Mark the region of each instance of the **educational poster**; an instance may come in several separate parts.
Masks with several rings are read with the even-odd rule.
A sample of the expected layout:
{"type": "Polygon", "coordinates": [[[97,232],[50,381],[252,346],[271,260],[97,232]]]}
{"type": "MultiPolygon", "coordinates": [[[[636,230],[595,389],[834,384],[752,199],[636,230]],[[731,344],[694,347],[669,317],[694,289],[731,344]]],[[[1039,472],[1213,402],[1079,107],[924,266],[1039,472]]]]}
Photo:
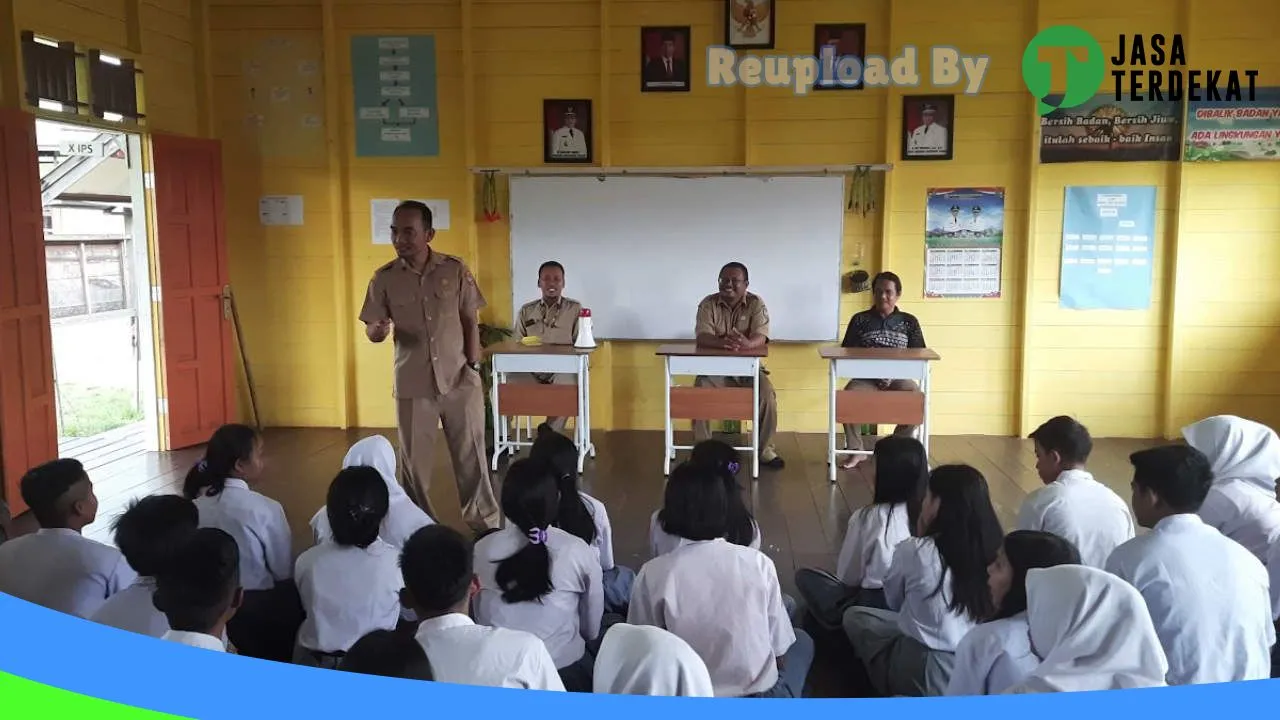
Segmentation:
{"type": "MultiPolygon", "coordinates": [[[[1040,162],[1045,163],[1104,161],[1177,161],[1179,157],[1183,120],[1179,101],[1150,101],[1116,100],[1113,94],[1100,94],[1082,105],[1067,109],[1060,108],[1041,118],[1040,162]]],[[[1060,97],[1048,96],[1045,102],[1056,102],[1060,97]]]]}
{"type": "Polygon", "coordinates": [[[1000,188],[955,188],[951,189],[928,189],[927,194],[926,229],[925,296],[933,298],[954,297],[1000,298],[1004,212],[1004,190],[1000,188]]]}
{"type": "Polygon", "coordinates": [[[356,152],[357,157],[378,157],[437,156],[439,152],[439,123],[437,105],[435,43],[433,36],[402,36],[396,37],[354,36],[350,39],[355,120],[356,152]]]}
{"type": "Polygon", "coordinates": [[[1280,159],[1280,87],[1257,88],[1254,100],[1188,102],[1185,160],[1194,161],[1272,160],[1280,159]]]}
{"type": "Polygon", "coordinates": [[[269,36],[254,44],[242,64],[242,91],[245,104],[243,128],[246,140],[262,157],[293,158],[323,157],[327,151],[324,128],[325,100],[320,41],[308,33],[269,36]]]}
{"type": "MultiPolygon", "coordinates": [[[[370,200],[371,232],[371,238],[372,244],[392,244],[391,227],[395,208],[400,204],[400,199],[375,199],[370,200]]],[[[450,206],[448,200],[429,200],[419,199],[419,202],[426,204],[432,213],[432,225],[435,230],[448,230],[450,226],[450,206]]]]}
{"type": "Polygon", "coordinates": [[[1147,309],[1151,302],[1156,190],[1155,186],[1103,186],[1099,187],[1067,187],[1064,206],[1060,306],[1069,309],[1147,309]]]}

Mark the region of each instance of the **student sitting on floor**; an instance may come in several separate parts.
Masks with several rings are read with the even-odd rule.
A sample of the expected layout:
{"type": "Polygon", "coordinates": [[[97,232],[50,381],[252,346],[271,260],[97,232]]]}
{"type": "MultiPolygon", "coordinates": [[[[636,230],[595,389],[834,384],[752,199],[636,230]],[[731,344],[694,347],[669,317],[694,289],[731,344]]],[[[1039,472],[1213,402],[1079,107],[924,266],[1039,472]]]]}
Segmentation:
{"type": "Polygon", "coordinates": [[[354,643],[343,658],[339,666],[340,670],[353,673],[411,680],[434,681],[433,670],[422,646],[411,636],[391,630],[374,630],[354,643]]]}
{"type": "MultiPolygon", "coordinates": [[[[726,538],[732,544],[750,547],[759,550],[761,543],[761,535],[759,527],[743,501],[736,477],[742,465],[739,453],[726,443],[718,440],[708,440],[697,443],[691,453],[689,462],[715,472],[725,484],[729,505],[726,538]]],[[[668,528],[664,519],[664,509],[652,514],[650,526],[651,557],[656,557],[672,550],[687,542],[668,528]]]]}
{"type": "Polygon", "coordinates": [[[687,643],[672,633],[654,626],[640,626],[621,623],[612,626],[602,641],[594,670],[593,692],[601,694],[696,697],[714,697],[712,683],[704,662],[687,643]]]}
{"type": "Polygon", "coordinates": [[[612,528],[605,504],[579,489],[579,477],[577,469],[578,451],[573,441],[556,431],[548,423],[542,423],[530,452],[530,458],[544,461],[553,468],[558,478],[560,501],[555,525],[586,542],[598,551],[605,597],[604,604],[606,613],[625,614],[635,576],[633,569],[615,564],[613,554],[612,528]]]}
{"type": "Polygon", "coordinates": [[[474,603],[475,619],[481,624],[526,631],[540,638],[553,658],[567,691],[590,693],[593,661],[589,648],[599,637],[604,607],[604,593],[598,552],[579,538],[555,526],[561,499],[554,469],[542,461],[529,459],[516,461],[508,468],[501,490],[501,503],[507,526],[476,541],[475,552],[480,589],[474,603]]]}
{"type": "Polygon", "coordinates": [[[1027,616],[1026,574],[1030,569],[1080,564],[1079,551],[1068,541],[1049,533],[1019,530],[1010,533],[1005,537],[996,559],[988,568],[988,583],[995,612],[991,619],[969,631],[958,645],[953,673],[946,691],[947,695],[997,695],[1025,680],[1040,663],[1031,646],[1027,616]]]}
{"type": "Polygon", "coordinates": [[[1275,640],[1266,567],[1244,547],[1222,535],[1196,515],[1212,484],[1211,466],[1203,454],[1193,448],[1179,445],[1153,448],[1133,453],[1129,458],[1134,467],[1132,504],[1139,523],[1152,531],[1123,544],[1111,554],[1105,569],[1132,584],[1143,596],[1168,661],[1167,683],[1171,685],[1210,683],[1269,678],[1271,673],[1271,649],[1275,640]]]}
{"type": "Polygon", "coordinates": [[[1187,444],[1203,453],[1209,459],[1213,476],[1213,484],[1198,512],[1204,522],[1242,545],[1266,564],[1269,547],[1280,540],[1280,505],[1276,498],[1276,480],[1280,475],[1280,437],[1265,425],[1233,416],[1215,416],[1183,428],[1183,436],[1187,444]]]}
{"type": "Polygon", "coordinates": [[[262,439],[253,429],[243,425],[224,425],[214,433],[206,447],[205,456],[187,475],[184,484],[184,495],[193,500],[199,512],[201,527],[220,528],[235,539],[239,548],[240,580],[244,588],[244,603],[228,627],[230,638],[243,655],[289,663],[292,657],[295,637],[302,620],[302,611],[296,588],[291,579],[293,566],[290,530],[282,505],[251,489],[250,484],[257,482],[263,470],[262,439]]]}
{"type": "Polygon", "coordinates": [[[1135,531],[1132,514],[1127,504],[1112,490],[1096,480],[1084,467],[1092,450],[1092,441],[1086,428],[1071,418],[1060,415],[1047,421],[1029,435],[1035,446],[1036,469],[1045,487],[1036,490],[1025,499],[1019,512],[1018,529],[1050,532],[1072,542],[1079,549],[1084,565],[1101,568],[1114,548],[1134,537],[1135,531]]]}
{"type": "Polygon", "coordinates": [[[1003,535],[989,497],[987,483],[979,471],[966,465],[944,465],[931,471],[914,537],[897,544],[884,584],[885,599],[890,610],[852,606],[843,615],[843,627],[875,691],[884,696],[941,695],[947,687],[955,661],[954,651],[966,633],[995,611],[987,582],[987,567],[996,557],[1003,535]]]}
{"type": "Polygon", "coordinates": [[[726,541],[729,502],[722,476],[713,470],[687,462],[674,469],[664,491],[663,525],[683,541],[680,546],[645,563],[636,578],[627,623],[665,628],[686,641],[706,663],[717,697],[801,697],[814,653],[813,641],[805,632],[791,627],[773,561],[758,550],[726,541]]]}
{"type": "Polygon", "coordinates": [[[536,636],[524,631],[476,625],[468,614],[472,596],[479,591],[479,581],[473,570],[473,545],[455,529],[440,525],[431,525],[416,532],[405,545],[400,564],[405,587],[401,595],[403,605],[422,619],[415,636],[432,662],[435,679],[440,682],[482,686],[563,691],[564,686],[544,643],[536,636]]]}
{"type": "Polygon", "coordinates": [[[913,437],[892,436],[879,440],[874,447],[875,484],[872,503],[853,512],[850,516],[837,562],[836,575],[807,567],[796,572],[796,584],[809,611],[821,626],[829,630],[839,628],[844,610],[853,605],[887,609],[883,586],[896,546],[911,536],[912,521],[917,517],[928,480],[928,461],[923,445],[913,437]]]}
{"type": "Polygon", "coordinates": [[[332,539],[305,551],[296,561],[295,576],[306,618],[299,629],[294,663],[334,669],[350,646],[371,631],[396,629],[400,616],[399,593],[404,584],[398,566],[398,551],[378,537],[388,508],[388,491],[378,471],[371,467],[357,466],[340,471],[329,487],[326,507],[332,539]]]}
{"type": "Polygon", "coordinates": [[[93,485],[80,462],[73,459],[58,459],[31,469],[20,479],[20,494],[41,527],[37,532],[13,539],[0,545],[0,592],[54,610],[88,619],[112,596],[130,586],[137,577],[121,553],[113,547],[82,537],[82,529],[94,522],[99,508],[93,485]]]}
{"type": "Polygon", "coordinates": [[[225,638],[228,624],[242,603],[243,595],[239,579],[240,557],[237,543],[227,532],[213,528],[202,528],[195,531],[157,578],[154,600],[156,606],[165,616],[170,629],[162,636],[163,640],[218,652],[227,652],[225,638]]]}
{"type": "Polygon", "coordinates": [[[156,586],[156,577],[172,560],[173,556],[193,534],[198,526],[198,512],[191,500],[175,495],[154,495],[135,501],[114,522],[115,543],[139,578],[133,585],[111,597],[91,618],[95,622],[131,632],[158,638],[170,629],[166,619],[153,603],[156,586]]]}
{"type": "Polygon", "coordinates": [[[1168,665],[1142,596],[1131,585],[1105,571],[1080,565],[1062,565],[1053,568],[1029,570],[1027,576],[1028,617],[1031,645],[1042,661],[1023,682],[1007,690],[1006,694],[1067,692],[1122,689],[1164,686],[1168,665]]]}
{"type": "MultiPolygon", "coordinates": [[[[343,461],[343,469],[361,466],[371,467],[376,470],[386,485],[389,497],[388,510],[379,530],[379,538],[399,551],[408,537],[422,527],[432,524],[433,520],[409,498],[397,478],[396,452],[388,439],[381,435],[374,435],[356,442],[348,451],[343,461]]],[[[322,507],[310,521],[317,546],[333,538],[326,509],[322,507]]]]}

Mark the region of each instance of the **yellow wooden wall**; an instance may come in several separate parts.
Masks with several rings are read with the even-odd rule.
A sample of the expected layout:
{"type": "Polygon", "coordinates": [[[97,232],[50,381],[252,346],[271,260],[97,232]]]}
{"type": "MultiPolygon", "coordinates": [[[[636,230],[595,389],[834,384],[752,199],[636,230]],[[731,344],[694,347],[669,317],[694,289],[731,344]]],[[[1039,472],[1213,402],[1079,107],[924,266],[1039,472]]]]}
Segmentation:
{"type": "MultiPolygon", "coordinates": [[[[937,433],[1023,434],[1050,414],[1076,413],[1101,436],[1172,435],[1181,424],[1212,412],[1238,412],[1277,424],[1280,414],[1268,401],[1280,367],[1269,354],[1280,318],[1280,291],[1275,290],[1280,163],[1193,165],[1162,163],[1038,165],[1033,104],[1018,72],[1024,46],[1037,29],[1063,21],[1095,32],[1109,53],[1119,32],[1183,32],[1194,66],[1260,68],[1262,85],[1280,85],[1280,66],[1266,51],[1280,24],[1280,9],[1244,0],[971,0],[961,12],[947,0],[818,0],[779,3],[777,52],[809,53],[815,22],[866,22],[868,52],[893,55],[906,45],[946,44],[993,57],[982,95],[958,97],[955,158],[952,162],[898,163],[901,88],[795,95],[784,89],[706,88],[700,76],[706,45],[722,40],[722,0],[709,0],[208,0],[214,114],[224,145],[232,271],[266,422],[277,425],[393,425],[389,349],[365,343],[355,316],[371,271],[391,257],[389,247],[369,244],[368,200],[377,197],[446,198],[452,205],[452,228],[439,234],[436,247],[470,262],[490,303],[483,320],[508,325],[512,295],[536,296],[533,277],[511,288],[507,223],[476,221],[476,185],[466,168],[477,165],[534,166],[541,162],[541,101],[549,96],[593,98],[597,161],[615,166],[894,163],[872,216],[847,215],[844,268],[893,269],[905,279],[904,307],[922,318],[930,344],[945,356],[935,373],[934,428],[937,433]],[[1069,312],[1057,308],[1063,188],[1071,184],[1156,184],[1159,192],[1153,307],[1141,312],[1069,312]],[[436,36],[441,154],[434,159],[356,159],[352,148],[349,37],[354,34],[421,34],[436,36]],[[1002,298],[922,301],[924,198],[928,187],[1004,186],[1007,192],[1002,298]],[[637,84],[640,25],[692,25],[694,86],[688,94],[641,94],[637,84]],[[262,228],[255,213],[262,194],[304,194],[307,217],[302,228],[262,228]],[[264,101],[260,90],[285,84],[295,88],[289,102],[264,101]],[[323,78],[302,78],[297,66],[313,59],[323,78]],[[302,130],[306,115],[320,116],[324,127],[302,130]],[[314,92],[303,102],[297,89],[308,82],[314,92]]],[[[593,413],[600,428],[655,428],[661,425],[660,367],[649,342],[607,343],[593,358],[593,413]]],[[[825,430],[825,371],[811,346],[779,346],[770,357],[783,430],[825,430]]],[[[844,295],[842,317],[860,309],[867,296],[844,295]]]]}

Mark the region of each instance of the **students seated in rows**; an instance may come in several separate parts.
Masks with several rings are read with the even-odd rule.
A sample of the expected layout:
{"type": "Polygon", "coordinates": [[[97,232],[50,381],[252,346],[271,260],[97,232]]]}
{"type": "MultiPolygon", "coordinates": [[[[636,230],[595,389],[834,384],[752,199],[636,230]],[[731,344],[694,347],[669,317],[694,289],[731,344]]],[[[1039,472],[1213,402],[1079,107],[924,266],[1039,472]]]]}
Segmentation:
{"type": "MultiPolygon", "coordinates": [[[[343,460],[343,469],[362,466],[374,468],[385,483],[389,495],[388,510],[379,530],[379,538],[399,551],[408,537],[422,527],[432,524],[433,520],[409,498],[397,478],[397,464],[395,451],[389,440],[381,435],[374,435],[357,442],[351,446],[343,460]]],[[[322,507],[313,517],[310,522],[316,545],[322,544],[333,537],[326,508],[322,507]]]]}
{"type": "Polygon", "coordinates": [[[1029,435],[1034,442],[1037,473],[1046,486],[1031,493],[1022,504],[1017,523],[1018,529],[1050,532],[1072,542],[1078,548],[1084,565],[1101,568],[1114,548],[1134,537],[1135,531],[1132,514],[1127,504],[1112,490],[1096,480],[1084,467],[1092,450],[1092,440],[1086,428],[1070,417],[1058,416],[1047,421],[1029,435]]]}
{"type": "Polygon", "coordinates": [[[884,583],[897,545],[911,536],[912,522],[918,515],[928,481],[928,461],[923,445],[913,437],[890,436],[877,442],[873,449],[875,477],[872,503],[852,512],[838,557],[836,575],[809,568],[800,569],[796,575],[796,584],[810,613],[823,627],[833,630],[840,627],[844,609],[854,605],[886,609],[884,583]]]}
{"type": "Polygon", "coordinates": [[[1026,680],[1007,690],[1005,694],[1067,692],[1122,689],[1164,686],[1168,665],[1142,596],[1128,583],[1103,570],[1079,565],[1062,565],[1057,567],[1029,570],[1027,576],[1028,620],[1032,647],[1042,659],[1026,680]]]}
{"type": "Polygon", "coordinates": [[[1010,533],[1005,537],[996,559],[988,568],[988,583],[995,612],[991,619],[970,630],[957,646],[954,670],[946,691],[947,695],[995,695],[1023,682],[1040,663],[1031,646],[1027,613],[1026,575],[1031,569],[1080,564],[1079,552],[1070,542],[1049,533],[1019,530],[1010,533]]]}
{"type": "Polygon", "coordinates": [[[636,578],[627,623],[654,626],[669,630],[687,642],[705,662],[717,697],[801,697],[814,652],[813,640],[790,624],[773,561],[758,550],[726,541],[729,501],[722,475],[697,464],[685,463],[674,469],[665,487],[663,518],[665,528],[682,540],[680,546],[645,563],[636,578]]]}
{"type": "Polygon", "coordinates": [[[403,679],[430,681],[434,680],[434,672],[422,646],[411,636],[391,630],[375,630],[356,641],[341,660],[340,670],[353,673],[403,679]]]}
{"type": "Polygon", "coordinates": [[[1280,475],[1280,439],[1274,431],[1262,424],[1233,416],[1215,416],[1186,427],[1182,432],[1187,444],[1203,453],[1209,459],[1213,476],[1213,484],[1198,512],[1204,522],[1245,547],[1263,562],[1267,562],[1268,549],[1280,539],[1280,505],[1276,499],[1276,480],[1280,475]]]}
{"type": "Polygon", "coordinates": [[[605,612],[625,614],[635,576],[633,569],[615,564],[613,553],[612,528],[605,505],[597,499],[579,489],[578,452],[572,440],[543,423],[530,451],[530,458],[544,462],[552,468],[558,480],[560,499],[555,526],[583,540],[597,551],[602,572],[605,612]]]}
{"type": "Polygon", "coordinates": [[[166,618],[155,606],[153,600],[156,589],[156,576],[170,564],[174,555],[194,533],[198,526],[198,512],[191,500],[175,495],[154,495],[135,501],[114,522],[115,543],[138,576],[137,582],[113,596],[91,617],[94,622],[132,632],[158,638],[170,629],[166,618]]]}
{"type": "Polygon", "coordinates": [[[237,542],[227,532],[214,528],[202,528],[195,531],[158,576],[154,601],[156,606],[165,616],[170,629],[162,636],[163,640],[218,652],[227,652],[225,640],[228,625],[244,600],[239,578],[240,559],[237,542]]]}
{"type": "Polygon", "coordinates": [[[940,695],[946,690],[955,661],[954,653],[962,638],[978,623],[991,615],[994,608],[987,581],[987,567],[996,557],[1003,535],[991,503],[985,478],[976,469],[961,464],[936,467],[930,475],[914,536],[898,544],[884,581],[887,610],[854,606],[845,611],[842,624],[857,656],[866,668],[871,687],[882,696],[940,695]]]}
{"type": "Polygon", "coordinates": [[[1207,458],[1194,448],[1178,445],[1141,450],[1129,456],[1134,468],[1132,506],[1140,524],[1152,531],[1117,548],[1106,563],[1106,570],[1131,583],[1143,596],[1168,660],[1167,684],[1174,685],[1270,678],[1271,648],[1275,641],[1267,572],[1262,563],[1246,549],[1203,522],[1196,513],[1209,492],[1212,476],[1207,458]]]}
{"type": "Polygon", "coordinates": [[[473,609],[477,623],[528,632],[543,640],[568,691],[590,693],[593,659],[587,647],[599,637],[604,607],[604,596],[598,552],[580,538],[554,525],[562,501],[554,468],[540,460],[528,459],[515,461],[507,471],[501,491],[501,503],[507,526],[476,541],[475,552],[479,589],[473,609]]]}
{"type": "Polygon", "coordinates": [[[695,697],[714,697],[713,686],[705,664],[695,651],[681,638],[661,628],[620,623],[611,627],[601,643],[594,670],[593,692],[601,694],[695,697]]]}
{"type": "Polygon", "coordinates": [[[468,615],[471,598],[479,589],[479,581],[473,571],[473,545],[455,529],[440,525],[431,525],[416,532],[405,545],[400,562],[405,587],[402,593],[402,604],[422,619],[415,636],[432,662],[435,679],[440,682],[483,686],[564,691],[564,686],[546,647],[538,637],[524,631],[476,625],[468,615]]]}
{"type": "Polygon", "coordinates": [[[403,583],[398,564],[398,550],[379,539],[379,529],[387,514],[389,495],[380,473],[372,467],[356,466],[340,471],[329,487],[325,505],[332,539],[305,551],[298,559],[295,568],[296,582],[306,617],[299,630],[294,658],[295,663],[328,668],[336,667],[342,657],[357,640],[374,630],[395,630],[400,618],[399,596],[403,583]]]}
{"type": "Polygon", "coordinates": [[[58,459],[31,469],[20,479],[20,494],[41,527],[38,531],[0,544],[0,592],[54,610],[84,618],[90,618],[108,599],[131,585],[137,577],[121,553],[113,547],[83,537],[82,530],[96,519],[98,504],[91,482],[79,460],[58,459]]]}
{"type": "MultiPolygon", "coordinates": [[[[733,544],[759,550],[761,543],[761,535],[759,527],[742,499],[742,489],[735,479],[742,465],[739,453],[726,443],[718,440],[708,440],[697,443],[691,453],[689,462],[714,472],[725,484],[728,511],[726,539],[733,544]]],[[[673,550],[686,542],[678,534],[667,527],[665,508],[657,511],[651,516],[650,531],[651,556],[656,557],[673,550]]]]}
{"type": "Polygon", "coordinates": [[[293,562],[290,530],[282,505],[250,488],[259,480],[263,469],[262,439],[253,429],[243,425],[231,424],[217,429],[207,445],[204,458],[186,475],[183,495],[193,500],[199,512],[200,526],[221,529],[235,539],[239,548],[240,576],[245,596],[243,606],[228,627],[231,640],[245,656],[288,662],[292,658],[295,636],[302,619],[302,610],[292,578],[293,562]]]}

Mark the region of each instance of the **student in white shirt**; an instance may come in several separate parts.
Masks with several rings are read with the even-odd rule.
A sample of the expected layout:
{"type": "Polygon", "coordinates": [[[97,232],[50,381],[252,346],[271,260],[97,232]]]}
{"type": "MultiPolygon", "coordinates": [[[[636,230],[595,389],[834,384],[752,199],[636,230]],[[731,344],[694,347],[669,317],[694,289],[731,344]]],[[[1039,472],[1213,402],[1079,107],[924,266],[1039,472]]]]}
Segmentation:
{"type": "Polygon", "coordinates": [[[594,670],[593,692],[600,694],[614,694],[683,697],[714,697],[710,676],[703,661],[686,642],[670,632],[654,626],[640,626],[621,623],[612,626],[601,643],[594,670]]]}
{"type": "Polygon", "coordinates": [[[554,525],[562,501],[554,468],[538,459],[527,459],[514,462],[506,472],[501,491],[501,504],[506,521],[505,527],[478,540],[474,549],[480,588],[473,605],[475,619],[481,624],[526,631],[542,639],[554,662],[568,692],[590,692],[593,657],[587,648],[599,638],[603,616],[604,596],[598,552],[579,538],[554,525]]]}
{"type": "Polygon", "coordinates": [[[133,583],[136,577],[119,550],[83,537],[82,530],[96,519],[98,504],[91,482],[79,460],[58,459],[31,469],[20,480],[20,494],[41,527],[37,532],[10,540],[0,545],[0,592],[54,610],[88,619],[111,597],[133,583]]]}
{"type": "Polygon", "coordinates": [[[990,500],[986,480],[975,468],[963,465],[945,465],[932,470],[916,525],[915,536],[898,544],[883,584],[888,610],[852,606],[844,614],[843,627],[874,691],[885,696],[941,695],[946,688],[955,662],[954,652],[964,635],[994,611],[986,569],[996,557],[1003,535],[990,500]]]}
{"type": "MultiPolygon", "coordinates": [[[[381,435],[373,435],[357,442],[351,446],[343,460],[343,468],[366,466],[375,469],[385,483],[389,496],[388,510],[379,531],[379,538],[399,551],[407,539],[417,530],[433,522],[431,518],[409,498],[397,478],[397,464],[395,451],[389,440],[381,435]]],[[[326,509],[322,507],[313,517],[310,522],[317,546],[331,539],[332,534],[326,509]]]]}
{"type": "Polygon", "coordinates": [[[1280,475],[1280,437],[1265,425],[1234,416],[1215,416],[1185,427],[1182,432],[1187,444],[1204,454],[1211,464],[1214,482],[1198,513],[1204,522],[1242,545],[1266,564],[1269,547],[1280,539],[1280,505],[1276,498],[1276,480],[1280,475]]]}
{"type": "Polygon", "coordinates": [[[422,646],[412,636],[392,630],[374,630],[355,642],[341,660],[339,670],[353,673],[411,680],[431,681],[435,679],[433,670],[422,646]]]}
{"type": "Polygon", "coordinates": [[[597,550],[602,571],[605,613],[625,615],[635,577],[634,569],[615,564],[613,554],[612,528],[605,504],[579,489],[579,477],[577,468],[578,452],[572,440],[557,431],[547,422],[539,426],[537,436],[530,450],[530,458],[541,460],[553,468],[558,479],[560,501],[555,526],[581,539],[597,550]]]}
{"type": "Polygon", "coordinates": [[[378,471],[371,467],[357,466],[340,471],[329,487],[326,507],[332,539],[305,551],[296,561],[295,576],[306,618],[299,629],[294,663],[333,669],[355,642],[373,630],[395,630],[400,618],[399,596],[403,583],[398,564],[398,550],[379,539],[379,531],[388,510],[389,493],[378,471]]]}
{"type": "Polygon", "coordinates": [[[242,603],[243,595],[239,580],[239,551],[236,541],[228,533],[214,528],[201,528],[194,532],[156,578],[155,605],[164,614],[170,628],[160,639],[207,650],[227,652],[225,637],[228,623],[242,603]]]}
{"type": "Polygon", "coordinates": [[[221,529],[235,539],[239,548],[240,580],[244,588],[244,604],[229,625],[230,639],[242,654],[250,657],[287,662],[291,661],[297,631],[303,619],[301,604],[292,578],[293,562],[290,529],[282,505],[251,489],[263,472],[263,440],[254,429],[238,423],[221,426],[210,438],[203,459],[186,475],[183,494],[193,500],[199,512],[201,526],[221,529]]]}
{"type": "Polygon", "coordinates": [[[430,659],[436,681],[456,684],[541,690],[564,691],[564,686],[544,643],[536,636],[523,631],[476,625],[468,615],[471,598],[479,589],[479,581],[473,570],[473,545],[456,530],[442,525],[431,525],[416,532],[407,542],[401,554],[400,564],[405,587],[401,594],[402,604],[422,619],[415,636],[430,659]]]}
{"type": "Polygon", "coordinates": [[[1079,549],[1084,565],[1101,568],[1114,548],[1134,537],[1135,531],[1132,513],[1126,502],[1108,487],[1097,481],[1084,467],[1092,450],[1092,440],[1086,428],[1070,417],[1058,416],[1047,421],[1029,435],[1035,446],[1036,469],[1045,486],[1031,493],[1022,504],[1017,523],[1018,529],[1050,532],[1072,542],[1079,549]]]}
{"type": "Polygon", "coordinates": [[[844,610],[854,605],[887,609],[883,586],[896,546],[911,536],[911,518],[918,514],[928,481],[928,461],[923,445],[916,439],[904,436],[889,436],[878,441],[873,450],[875,474],[872,503],[853,512],[850,516],[838,558],[836,575],[807,567],[796,572],[796,584],[808,610],[820,625],[830,631],[840,628],[844,610]]]}
{"type": "Polygon", "coordinates": [[[166,619],[153,603],[156,586],[156,577],[172,560],[173,556],[198,528],[198,512],[191,500],[175,495],[153,495],[135,501],[113,523],[115,543],[139,578],[130,587],[112,596],[91,618],[95,622],[127,631],[158,638],[170,629],[166,619]]]}
{"type": "Polygon", "coordinates": [[[785,608],[774,562],[758,550],[726,541],[729,502],[723,480],[715,471],[686,462],[673,471],[665,488],[663,513],[667,529],[686,541],[674,550],[654,558],[642,567],[635,583],[627,623],[662,627],[686,641],[705,662],[717,697],[801,697],[813,657],[814,643],[804,631],[793,628],[785,608]]]}
{"type": "Polygon", "coordinates": [[[957,646],[955,666],[945,695],[995,695],[1023,682],[1040,663],[1031,646],[1027,615],[1026,574],[1031,569],[1080,564],[1079,552],[1070,542],[1050,533],[1019,530],[1010,533],[1005,537],[996,559],[988,568],[988,584],[996,611],[992,618],[969,631],[957,646]]]}
{"type": "Polygon", "coordinates": [[[1270,678],[1270,652],[1276,638],[1272,620],[1268,576],[1261,562],[1243,547],[1203,522],[1196,513],[1212,485],[1211,465],[1202,453],[1185,445],[1145,449],[1129,456],[1134,468],[1132,505],[1139,522],[1152,531],[1115,549],[1105,568],[1133,585],[1142,594],[1168,660],[1168,685],[1198,684],[1270,678]]]}
{"type": "Polygon", "coordinates": [[[1051,568],[1029,570],[1027,576],[1028,618],[1033,649],[1042,661],[1025,681],[1007,690],[1005,694],[1042,693],[1139,688],[1164,686],[1167,662],[1142,596],[1129,584],[1106,571],[1079,565],[1063,565],[1051,568]]]}
{"type": "MultiPolygon", "coordinates": [[[[690,456],[690,463],[714,470],[721,478],[725,484],[729,506],[725,538],[731,543],[759,550],[761,543],[761,534],[758,525],[742,499],[742,489],[735,479],[742,465],[739,453],[726,443],[716,440],[707,440],[696,444],[690,456]]],[[[666,527],[663,509],[652,514],[650,528],[651,557],[656,557],[671,551],[687,542],[666,527]]]]}

